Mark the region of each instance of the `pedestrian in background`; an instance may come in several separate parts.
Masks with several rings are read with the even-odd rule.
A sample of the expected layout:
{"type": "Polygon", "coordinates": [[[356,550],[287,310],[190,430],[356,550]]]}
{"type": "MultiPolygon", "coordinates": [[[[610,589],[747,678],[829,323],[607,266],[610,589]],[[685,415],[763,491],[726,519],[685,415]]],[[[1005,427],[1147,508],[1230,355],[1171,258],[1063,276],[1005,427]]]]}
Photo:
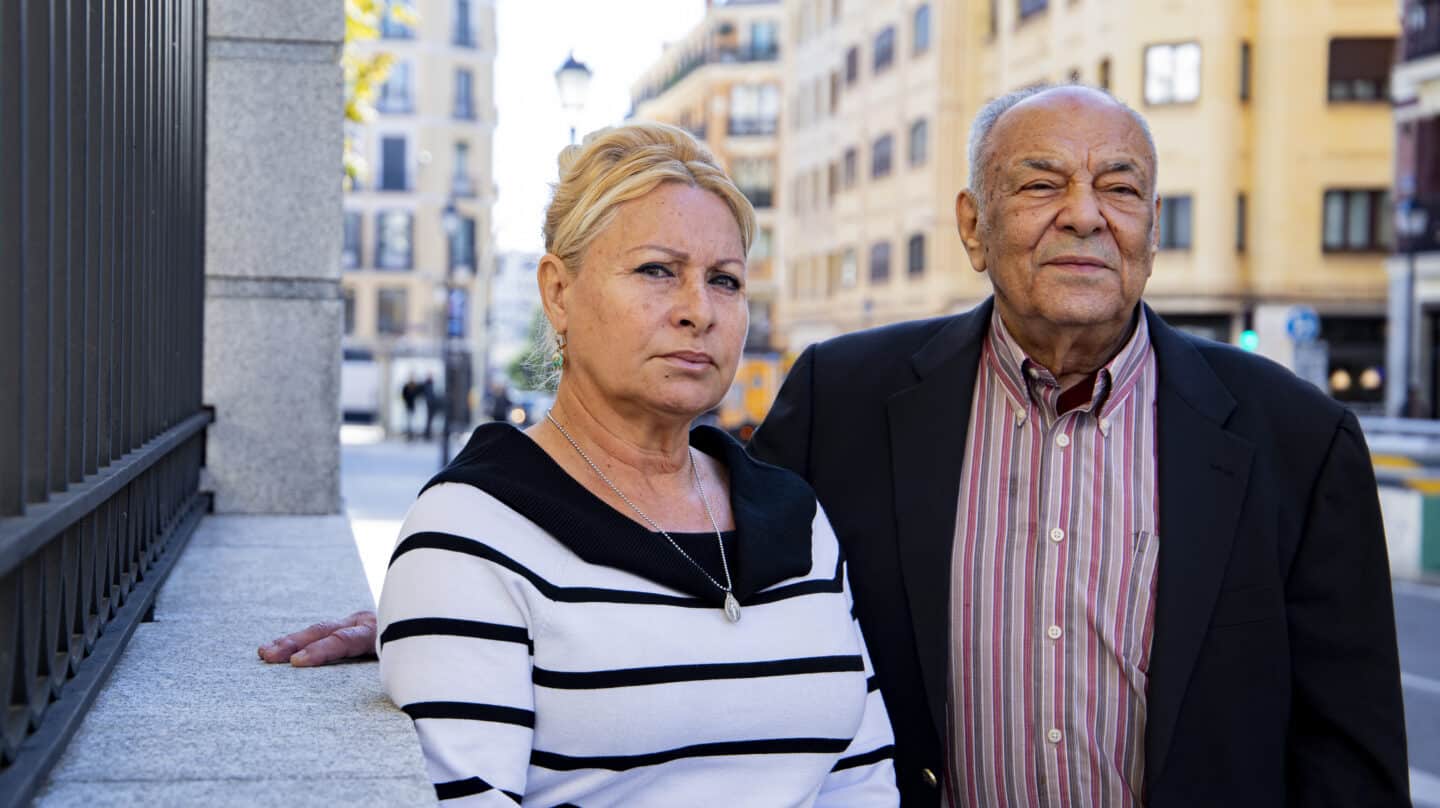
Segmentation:
{"type": "Polygon", "coordinates": [[[401,396],[405,412],[405,423],[404,431],[407,442],[414,439],[414,421],[417,399],[420,393],[420,386],[412,374],[401,387],[401,396]]]}

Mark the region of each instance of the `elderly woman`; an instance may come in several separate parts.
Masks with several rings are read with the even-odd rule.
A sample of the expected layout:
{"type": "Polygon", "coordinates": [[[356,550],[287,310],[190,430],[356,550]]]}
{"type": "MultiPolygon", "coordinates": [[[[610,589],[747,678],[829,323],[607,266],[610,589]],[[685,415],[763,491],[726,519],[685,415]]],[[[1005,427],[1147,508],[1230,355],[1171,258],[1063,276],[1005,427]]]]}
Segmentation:
{"type": "Polygon", "coordinates": [[[733,378],[747,329],[746,256],[755,226],[751,206],[706,150],[679,128],[636,123],[598,133],[560,155],[560,177],[544,226],[547,253],[537,269],[544,308],[555,333],[560,377],[554,409],[525,433],[503,424],[481,425],[455,462],[428,484],[407,517],[385,581],[378,617],[380,672],[389,696],[414,720],[439,798],[479,805],[692,806],[894,805],[898,800],[890,758],[891,732],[880,693],[867,685],[870,670],[834,534],[806,484],[792,473],[754,461],[727,434],[690,423],[720,400],[733,378]]]}

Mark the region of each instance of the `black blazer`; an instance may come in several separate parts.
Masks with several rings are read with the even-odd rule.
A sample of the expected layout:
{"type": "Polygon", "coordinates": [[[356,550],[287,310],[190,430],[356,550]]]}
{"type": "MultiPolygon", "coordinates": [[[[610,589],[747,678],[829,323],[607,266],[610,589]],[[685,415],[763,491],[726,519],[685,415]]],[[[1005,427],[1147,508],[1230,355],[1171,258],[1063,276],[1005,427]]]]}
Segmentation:
{"type": "MultiPolygon", "coordinates": [[[[1149,806],[1409,806],[1405,737],[1388,562],[1373,470],[1359,424],[1346,409],[1276,364],[1237,349],[1182,334],[1143,306],[1158,364],[1159,563],[1145,743],[1145,798],[1149,806]]],[[[930,774],[943,778],[950,634],[948,589],[955,516],[974,381],[993,303],[988,301],[968,313],[847,335],[810,347],[798,359],[750,450],[760,458],[797,471],[813,485],[846,553],[857,611],[896,733],[896,771],[904,806],[938,806],[944,786],[930,786],[930,774]]]]}

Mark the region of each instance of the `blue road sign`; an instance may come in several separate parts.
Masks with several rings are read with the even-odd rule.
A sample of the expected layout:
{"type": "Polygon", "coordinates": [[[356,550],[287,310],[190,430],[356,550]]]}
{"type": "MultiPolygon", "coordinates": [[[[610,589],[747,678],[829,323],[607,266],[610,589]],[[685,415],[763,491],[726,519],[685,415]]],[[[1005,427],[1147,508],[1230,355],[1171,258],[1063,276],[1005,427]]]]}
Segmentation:
{"type": "Polygon", "coordinates": [[[1307,343],[1312,342],[1320,337],[1320,317],[1313,307],[1306,305],[1295,305],[1290,308],[1287,314],[1286,326],[1287,332],[1291,339],[1297,343],[1307,343]]]}

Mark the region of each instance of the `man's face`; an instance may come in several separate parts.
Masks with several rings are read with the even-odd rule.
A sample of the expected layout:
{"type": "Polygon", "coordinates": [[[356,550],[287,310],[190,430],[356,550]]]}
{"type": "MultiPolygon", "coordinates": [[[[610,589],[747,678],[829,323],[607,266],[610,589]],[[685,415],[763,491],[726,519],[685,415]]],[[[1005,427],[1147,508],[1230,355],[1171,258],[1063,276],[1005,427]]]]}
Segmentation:
{"type": "Polygon", "coordinates": [[[1027,99],[1003,114],[990,133],[985,200],[975,200],[967,190],[956,204],[961,234],[975,270],[990,273],[1002,315],[1020,322],[1040,322],[1060,329],[1126,323],[1140,298],[1151,271],[1157,240],[1158,204],[1154,190],[1154,161],[1145,137],[1130,115],[1106,96],[1081,88],[1061,88],[1027,99]]]}

